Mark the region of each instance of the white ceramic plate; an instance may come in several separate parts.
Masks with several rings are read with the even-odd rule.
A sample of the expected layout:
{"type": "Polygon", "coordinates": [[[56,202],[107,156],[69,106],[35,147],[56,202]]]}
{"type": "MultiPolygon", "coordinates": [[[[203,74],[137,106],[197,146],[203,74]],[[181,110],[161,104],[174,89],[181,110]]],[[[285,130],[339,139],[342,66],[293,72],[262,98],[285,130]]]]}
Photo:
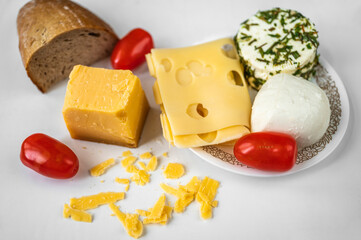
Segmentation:
{"type": "Polygon", "coordinates": [[[283,173],[262,171],[251,168],[237,161],[233,154],[233,150],[232,147],[220,146],[209,146],[194,148],[191,149],[194,153],[204,160],[216,166],[228,171],[244,175],[262,177],[269,177],[286,175],[295,173],[308,168],[326,159],[329,154],[338,146],[345,134],[349,120],[349,113],[350,113],[348,96],[344,86],[341,80],[333,68],[326,60],[321,57],[320,60],[321,66],[318,67],[315,78],[316,83],[325,91],[330,101],[331,115],[330,124],[323,138],[311,146],[305,148],[298,152],[296,164],[291,170],[283,173]]]}

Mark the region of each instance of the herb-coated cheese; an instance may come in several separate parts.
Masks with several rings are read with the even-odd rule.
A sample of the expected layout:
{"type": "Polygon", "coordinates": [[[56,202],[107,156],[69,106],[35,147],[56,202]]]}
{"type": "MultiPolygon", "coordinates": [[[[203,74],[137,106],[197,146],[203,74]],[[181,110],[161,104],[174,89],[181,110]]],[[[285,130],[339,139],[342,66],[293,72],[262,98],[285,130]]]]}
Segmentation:
{"type": "Polygon", "coordinates": [[[254,88],[258,90],[270,76],[280,73],[284,73],[293,74],[308,79],[313,75],[314,69],[318,62],[317,49],[319,44],[317,39],[318,34],[313,23],[299,12],[292,10],[284,10],[279,8],[275,8],[267,11],[260,11],[249,19],[242,23],[235,38],[236,43],[241,60],[245,66],[245,75],[250,85],[254,88]]]}

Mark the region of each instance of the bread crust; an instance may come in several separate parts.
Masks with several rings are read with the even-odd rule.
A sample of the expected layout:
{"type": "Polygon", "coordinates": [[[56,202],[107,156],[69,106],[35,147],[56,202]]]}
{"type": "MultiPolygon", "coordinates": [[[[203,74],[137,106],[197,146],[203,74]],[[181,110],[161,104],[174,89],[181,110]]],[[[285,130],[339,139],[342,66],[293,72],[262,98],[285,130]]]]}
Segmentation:
{"type": "MultiPolygon", "coordinates": [[[[23,63],[26,69],[28,75],[35,85],[43,92],[47,92],[47,89],[39,83],[43,80],[34,78],[34,74],[29,68],[29,63],[36,52],[43,48],[46,48],[49,43],[68,32],[76,30],[85,30],[105,32],[111,36],[110,43],[113,48],[118,38],[110,26],[90,11],[69,0],[32,0],[24,5],[20,10],[17,17],[17,27],[19,38],[19,48],[23,63]]],[[[98,60],[105,56],[100,56],[98,60]]]]}

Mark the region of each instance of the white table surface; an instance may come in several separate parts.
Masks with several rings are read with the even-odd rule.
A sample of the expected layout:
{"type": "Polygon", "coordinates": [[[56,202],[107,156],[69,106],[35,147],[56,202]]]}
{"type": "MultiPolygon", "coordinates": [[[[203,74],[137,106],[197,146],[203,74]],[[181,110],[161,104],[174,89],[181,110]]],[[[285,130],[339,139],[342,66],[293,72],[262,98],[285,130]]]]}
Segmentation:
{"type": "MultiPolygon", "coordinates": [[[[169,159],[161,158],[161,165],[170,162],[180,162],[186,166],[187,175],[177,181],[164,180],[159,168],[151,177],[151,183],[143,187],[132,185],[124,200],[117,203],[123,211],[132,212],[137,208],[145,209],[152,206],[162,192],[158,183],[165,182],[176,186],[177,182],[185,183],[193,176],[209,176],[222,182],[217,197],[220,206],[214,209],[214,218],[205,222],[199,218],[198,203],[192,203],[184,214],[175,214],[167,226],[148,225],[142,239],[297,239],[301,240],[308,239],[361,239],[361,130],[360,126],[361,80],[360,74],[361,62],[361,1],[356,0],[332,1],[263,1],[259,0],[245,1],[216,1],[106,0],[101,1],[79,0],[78,2],[94,12],[110,24],[120,37],[135,27],[147,29],[153,36],[156,47],[179,47],[235,34],[240,23],[260,9],[267,9],[277,6],[298,10],[313,21],[319,31],[320,53],[334,68],[342,80],[348,93],[351,113],[347,132],[341,144],[327,159],[312,168],[289,176],[273,178],[246,177],[227,172],[211,165],[196,156],[188,150],[171,147],[163,140],[158,116],[160,111],[154,100],[151,89],[154,79],[150,77],[145,64],[135,71],[140,78],[152,107],[146,123],[140,146],[134,153],[141,153],[152,149],[157,156],[168,150],[169,159]]],[[[89,176],[88,169],[95,164],[108,158],[118,156],[127,148],[70,139],[61,114],[66,85],[65,81],[59,84],[46,94],[41,94],[27,77],[19,55],[16,22],[17,12],[26,1],[0,0],[0,72],[1,76],[0,99],[0,151],[0,239],[130,239],[117,219],[111,216],[107,205],[90,211],[94,217],[93,223],[81,223],[62,218],[62,207],[72,197],[78,197],[105,191],[123,191],[123,187],[112,182],[115,176],[128,176],[120,166],[115,167],[102,177],[94,178],[89,176]],[[29,135],[36,132],[42,132],[61,140],[74,150],[80,160],[80,171],[72,180],[54,180],[46,178],[21,165],[19,154],[21,143],[29,135]]],[[[110,68],[108,59],[95,65],[110,68]]],[[[174,198],[169,197],[170,202],[174,202],[174,198]]]]}

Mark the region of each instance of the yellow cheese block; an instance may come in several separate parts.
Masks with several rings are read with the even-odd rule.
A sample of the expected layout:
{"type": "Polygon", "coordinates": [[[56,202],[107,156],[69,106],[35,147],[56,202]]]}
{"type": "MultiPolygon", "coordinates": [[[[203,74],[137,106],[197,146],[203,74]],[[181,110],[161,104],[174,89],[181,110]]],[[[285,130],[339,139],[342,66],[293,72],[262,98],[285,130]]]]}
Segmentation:
{"type": "Polygon", "coordinates": [[[67,127],[70,133],[73,138],[120,145],[130,147],[137,147],[139,139],[147,113],[149,109],[149,105],[138,77],[134,75],[128,70],[113,70],[96,68],[77,65],[73,69],[70,75],[65,98],[63,110],[63,116],[67,127]]]}
{"type": "Polygon", "coordinates": [[[146,56],[150,74],[157,79],[153,87],[154,96],[162,111],[161,120],[164,138],[178,147],[193,147],[221,143],[240,138],[242,136],[249,133],[250,123],[251,102],[246,82],[243,75],[243,68],[237,57],[236,50],[232,39],[226,38],[195,46],[175,49],[152,49],[151,53],[146,56]]]}
{"type": "Polygon", "coordinates": [[[113,165],[115,164],[115,162],[114,158],[111,158],[107,160],[103,162],[102,162],[99,164],[90,169],[90,172],[91,176],[96,177],[101,175],[105,173],[105,171],[113,165]]]}

